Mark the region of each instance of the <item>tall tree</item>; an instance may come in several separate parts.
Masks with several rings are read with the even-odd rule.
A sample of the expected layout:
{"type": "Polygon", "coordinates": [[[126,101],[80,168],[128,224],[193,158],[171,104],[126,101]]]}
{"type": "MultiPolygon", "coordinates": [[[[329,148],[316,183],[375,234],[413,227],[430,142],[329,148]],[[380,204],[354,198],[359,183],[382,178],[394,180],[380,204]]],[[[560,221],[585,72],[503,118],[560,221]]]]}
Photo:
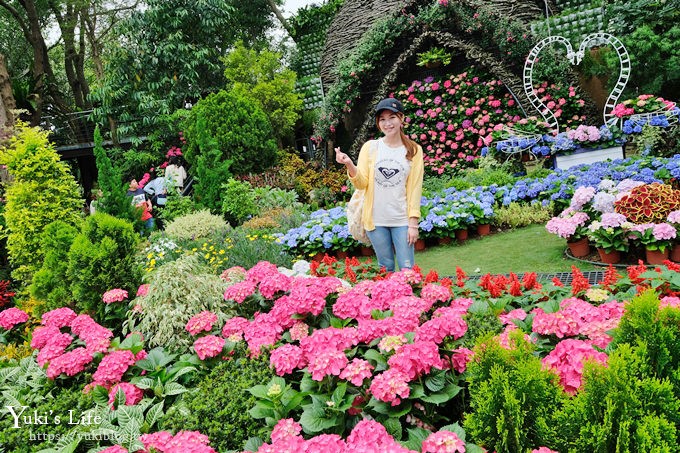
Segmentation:
{"type": "Polygon", "coordinates": [[[271,23],[270,13],[265,0],[242,2],[235,0],[148,0],[146,9],[137,11],[116,27],[120,39],[110,46],[104,68],[104,81],[92,90],[95,115],[101,123],[111,116],[121,123],[120,133],[134,132],[127,129],[133,125],[136,133],[140,133],[156,124],[160,116],[184,107],[187,103],[192,104],[207,94],[219,90],[225,83],[220,57],[225,55],[238,38],[253,42],[262,39],[271,23]]]}
{"type": "Polygon", "coordinates": [[[0,53],[0,129],[3,126],[12,126],[14,122],[14,116],[12,111],[16,106],[12,91],[11,81],[7,69],[4,55],[0,53]]]}

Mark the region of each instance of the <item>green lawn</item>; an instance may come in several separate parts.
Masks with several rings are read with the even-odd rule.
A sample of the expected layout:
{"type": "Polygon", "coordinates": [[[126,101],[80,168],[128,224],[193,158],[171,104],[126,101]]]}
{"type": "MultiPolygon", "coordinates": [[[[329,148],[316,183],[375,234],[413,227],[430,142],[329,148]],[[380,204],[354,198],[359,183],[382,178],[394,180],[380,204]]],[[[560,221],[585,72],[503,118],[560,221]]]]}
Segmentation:
{"type": "Polygon", "coordinates": [[[470,239],[461,244],[454,243],[443,246],[432,246],[421,252],[416,252],[416,264],[425,272],[433,268],[441,275],[455,275],[456,266],[460,266],[468,275],[482,275],[488,273],[528,272],[549,273],[570,271],[572,264],[585,271],[603,269],[603,268],[567,258],[564,254],[566,246],[565,240],[547,232],[544,225],[540,224],[510,231],[500,232],[481,238],[470,239]]]}

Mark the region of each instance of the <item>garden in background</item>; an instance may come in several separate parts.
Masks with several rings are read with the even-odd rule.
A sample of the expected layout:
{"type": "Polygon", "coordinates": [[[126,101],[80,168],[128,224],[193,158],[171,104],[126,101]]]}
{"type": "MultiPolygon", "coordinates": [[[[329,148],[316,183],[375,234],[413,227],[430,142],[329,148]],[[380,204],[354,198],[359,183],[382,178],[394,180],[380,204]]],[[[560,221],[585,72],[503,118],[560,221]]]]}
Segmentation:
{"type": "Polygon", "coordinates": [[[629,84],[612,110],[614,121],[604,126],[601,108],[618,75],[619,58],[605,45],[587,52],[579,66],[570,67],[558,49],[550,49],[538,63],[533,92],[560,122],[555,131],[539,112],[521,104],[507,82],[520,72],[531,47],[549,34],[540,11],[528,22],[483,2],[413,1],[375,21],[336,61],[333,84],[324,80],[325,49],[333,48],[333,34],[356,10],[358,2],[336,0],[303,8],[285,22],[285,37],[279,42],[269,34],[277,18],[277,2],[166,2],[120,3],[119,8],[65,0],[46,5],[12,1],[0,5],[0,291],[0,452],[87,453],[257,452],[262,453],[479,453],[680,453],[680,119],[676,9],[661,3],[612,1],[604,12],[583,1],[558,2],[551,26],[577,43],[590,26],[616,32],[632,58],[629,84]],[[346,174],[325,152],[338,145],[352,154],[358,138],[377,134],[360,126],[373,116],[369,100],[376,90],[404,101],[406,133],[424,148],[425,170],[415,268],[389,273],[379,268],[371,250],[350,236],[345,207],[354,190],[346,174]],[[143,188],[154,187],[170,165],[186,168],[184,185],[169,185],[164,204],[154,197],[152,229],[126,192],[132,178],[143,188]],[[91,156],[74,155],[56,126],[58,118],[92,128],[91,156]],[[39,31],[47,22],[63,36],[49,51],[43,39],[15,40],[5,30],[39,31]],[[452,33],[486,45],[488,56],[441,42],[452,33]],[[429,34],[412,49],[402,44],[420,29],[429,34]],[[394,59],[398,72],[380,65],[394,59]],[[44,48],[47,62],[32,60],[44,48]]]}

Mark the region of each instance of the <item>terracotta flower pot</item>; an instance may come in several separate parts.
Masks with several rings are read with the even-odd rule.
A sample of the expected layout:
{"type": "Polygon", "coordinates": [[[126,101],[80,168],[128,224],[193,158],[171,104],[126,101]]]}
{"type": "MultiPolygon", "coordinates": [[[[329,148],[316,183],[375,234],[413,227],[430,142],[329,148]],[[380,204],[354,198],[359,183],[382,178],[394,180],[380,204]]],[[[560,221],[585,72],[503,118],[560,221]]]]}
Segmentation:
{"type": "Polygon", "coordinates": [[[339,260],[343,260],[347,258],[349,255],[347,251],[336,251],[336,256],[339,260]]]}
{"type": "Polygon", "coordinates": [[[663,260],[668,260],[670,252],[670,248],[666,248],[663,252],[659,250],[651,250],[647,249],[645,250],[646,260],[648,264],[659,265],[663,264],[663,260]]]}
{"type": "Polygon", "coordinates": [[[364,256],[372,256],[374,255],[374,251],[372,247],[366,246],[362,246],[361,249],[361,255],[364,256]]]}
{"type": "Polygon", "coordinates": [[[466,229],[458,229],[460,230],[455,230],[455,236],[458,241],[462,242],[468,239],[468,230],[466,229]]]}
{"type": "Polygon", "coordinates": [[[602,248],[598,248],[598,253],[602,262],[608,264],[614,264],[619,263],[621,259],[620,252],[617,250],[608,253],[602,248]]]}
{"type": "Polygon", "coordinates": [[[585,238],[572,242],[566,242],[573,257],[584,257],[590,254],[590,248],[589,243],[587,238],[585,238]]]}
{"type": "Polygon", "coordinates": [[[312,258],[312,260],[317,262],[321,262],[324,256],[324,253],[320,252],[317,252],[312,258]]]}
{"type": "Polygon", "coordinates": [[[439,237],[438,240],[439,245],[446,245],[451,243],[452,242],[452,238],[450,237],[439,237]]]}
{"type": "Polygon", "coordinates": [[[483,236],[489,235],[490,233],[490,224],[481,224],[477,225],[477,231],[478,235],[483,236]]]}
{"type": "Polygon", "coordinates": [[[424,240],[422,239],[418,239],[415,243],[414,247],[415,251],[420,251],[425,250],[426,246],[426,244],[424,240]]]}
{"type": "Polygon", "coordinates": [[[672,261],[676,262],[680,262],[680,244],[674,244],[672,248],[669,256],[672,261]]]}

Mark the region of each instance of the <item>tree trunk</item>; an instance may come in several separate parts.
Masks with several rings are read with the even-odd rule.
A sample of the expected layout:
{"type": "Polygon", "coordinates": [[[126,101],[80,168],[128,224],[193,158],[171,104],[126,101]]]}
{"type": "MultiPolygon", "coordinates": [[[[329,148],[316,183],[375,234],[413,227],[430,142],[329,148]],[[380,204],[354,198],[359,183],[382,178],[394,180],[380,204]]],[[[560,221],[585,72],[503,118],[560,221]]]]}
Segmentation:
{"type": "Polygon", "coordinates": [[[14,115],[12,111],[16,106],[12,90],[11,81],[6,67],[4,55],[0,54],[0,127],[4,125],[10,127],[14,124],[14,115]]]}
{"type": "Polygon", "coordinates": [[[275,0],[267,0],[268,4],[270,8],[277,18],[285,30],[291,38],[295,41],[296,39],[290,26],[287,21],[284,17],[274,1],[275,0]]]}

